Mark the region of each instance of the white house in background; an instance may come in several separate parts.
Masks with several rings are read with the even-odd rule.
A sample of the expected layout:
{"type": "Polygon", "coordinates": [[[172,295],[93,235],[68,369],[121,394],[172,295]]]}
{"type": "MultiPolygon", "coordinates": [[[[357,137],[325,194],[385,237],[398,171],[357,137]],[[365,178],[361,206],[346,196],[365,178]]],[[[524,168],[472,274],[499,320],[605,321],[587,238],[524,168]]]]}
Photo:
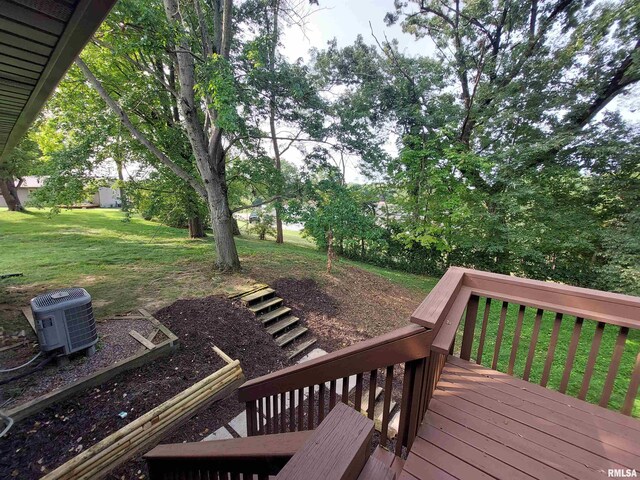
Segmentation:
{"type": "MultiPolygon", "coordinates": [[[[98,191],[96,192],[91,200],[84,203],[79,206],[88,207],[115,208],[121,206],[120,190],[108,187],[99,187],[98,191]]],[[[42,186],[46,177],[26,176],[21,179],[16,189],[20,201],[22,205],[26,205],[29,199],[30,194],[42,186]]],[[[0,193],[0,208],[7,207],[6,201],[0,193]]]]}

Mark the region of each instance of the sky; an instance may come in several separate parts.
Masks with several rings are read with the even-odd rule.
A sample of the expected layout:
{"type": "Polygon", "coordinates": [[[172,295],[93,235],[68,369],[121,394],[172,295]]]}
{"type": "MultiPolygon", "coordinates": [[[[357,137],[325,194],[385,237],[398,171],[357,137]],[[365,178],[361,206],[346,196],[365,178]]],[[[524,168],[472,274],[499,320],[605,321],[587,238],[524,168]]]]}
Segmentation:
{"type": "Polygon", "coordinates": [[[308,59],[308,50],[313,47],[320,49],[326,47],[328,41],[336,38],[340,47],[344,47],[353,43],[359,33],[364,36],[365,42],[373,44],[375,41],[371,34],[370,22],[376,36],[382,41],[386,32],[388,39],[398,38],[402,52],[406,54],[423,54],[430,49],[429,40],[416,41],[411,35],[404,33],[399,25],[385,26],[384,19],[386,13],[393,10],[393,2],[389,0],[322,0],[319,7],[313,7],[314,12],[307,19],[307,24],[304,32],[297,25],[287,29],[283,38],[284,54],[293,61],[300,57],[308,59]]]}
{"type": "MultiPolygon", "coordinates": [[[[310,60],[309,50],[313,48],[320,49],[326,48],[328,42],[335,38],[339,47],[345,47],[354,43],[358,35],[362,35],[366,44],[376,44],[371,31],[381,42],[385,40],[385,35],[388,40],[397,39],[400,46],[399,50],[406,55],[421,55],[430,54],[432,48],[429,40],[425,39],[416,41],[415,37],[403,32],[399,24],[389,26],[385,25],[384,18],[387,13],[393,10],[393,0],[320,0],[320,7],[314,6],[310,7],[310,14],[307,18],[304,29],[297,25],[285,29],[282,41],[283,53],[292,63],[301,57],[305,62],[310,60]]],[[[365,183],[365,179],[358,171],[356,158],[349,158],[345,174],[347,183],[365,183]]],[[[287,160],[301,164],[301,155],[298,159],[295,151],[291,149],[287,160]]],[[[393,154],[395,153],[394,139],[390,139],[386,148],[393,154]]]]}

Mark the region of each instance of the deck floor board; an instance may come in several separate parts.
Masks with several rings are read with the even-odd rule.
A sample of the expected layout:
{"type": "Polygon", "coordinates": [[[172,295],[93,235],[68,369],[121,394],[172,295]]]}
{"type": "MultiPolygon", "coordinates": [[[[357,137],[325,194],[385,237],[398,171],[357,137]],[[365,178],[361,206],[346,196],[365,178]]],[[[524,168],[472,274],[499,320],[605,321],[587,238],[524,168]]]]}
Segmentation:
{"type": "Polygon", "coordinates": [[[423,480],[435,478],[483,478],[590,479],[606,478],[608,469],[640,469],[640,429],[636,420],[541,387],[457,358],[449,357],[428,410],[404,466],[402,478],[423,480]]]}

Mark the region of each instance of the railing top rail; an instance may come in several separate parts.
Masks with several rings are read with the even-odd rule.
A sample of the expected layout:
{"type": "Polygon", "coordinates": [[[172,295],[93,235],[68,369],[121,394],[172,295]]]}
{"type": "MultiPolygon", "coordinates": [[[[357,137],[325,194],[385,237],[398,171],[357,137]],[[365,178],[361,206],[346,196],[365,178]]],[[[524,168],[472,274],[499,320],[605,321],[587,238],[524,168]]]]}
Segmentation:
{"type": "Polygon", "coordinates": [[[467,288],[475,295],[489,297],[524,305],[625,327],[640,329],[640,297],[626,295],[566,285],[456,267],[451,267],[445,275],[412,315],[411,322],[431,328],[438,332],[460,292],[467,288]]]}
{"type": "Polygon", "coordinates": [[[428,356],[432,338],[434,333],[417,325],[410,325],[371,339],[366,340],[345,348],[302,363],[263,376],[249,381],[242,385],[239,390],[239,401],[247,401],[328,381],[339,378],[428,356]]]}

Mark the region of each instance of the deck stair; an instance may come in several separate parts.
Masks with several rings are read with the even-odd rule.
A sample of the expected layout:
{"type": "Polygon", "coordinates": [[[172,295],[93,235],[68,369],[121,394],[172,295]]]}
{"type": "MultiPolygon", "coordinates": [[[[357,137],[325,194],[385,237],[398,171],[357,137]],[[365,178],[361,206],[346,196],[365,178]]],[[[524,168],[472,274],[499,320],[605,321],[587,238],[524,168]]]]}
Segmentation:
{"type": "Polygon", "coordinates": [[[291,308],[284,305],[283,299],[277,296],[275,290],[266,285],[260,285],[239,296],[240,300],[249,310],[253,312],[269,334],[273,337],[277,345],[282,348],[288,348],[287,353],[290,360],[307,352],[317,341],[308,334],[308,329],[300,324],[300,319],[291,314],[291,308]]]}

